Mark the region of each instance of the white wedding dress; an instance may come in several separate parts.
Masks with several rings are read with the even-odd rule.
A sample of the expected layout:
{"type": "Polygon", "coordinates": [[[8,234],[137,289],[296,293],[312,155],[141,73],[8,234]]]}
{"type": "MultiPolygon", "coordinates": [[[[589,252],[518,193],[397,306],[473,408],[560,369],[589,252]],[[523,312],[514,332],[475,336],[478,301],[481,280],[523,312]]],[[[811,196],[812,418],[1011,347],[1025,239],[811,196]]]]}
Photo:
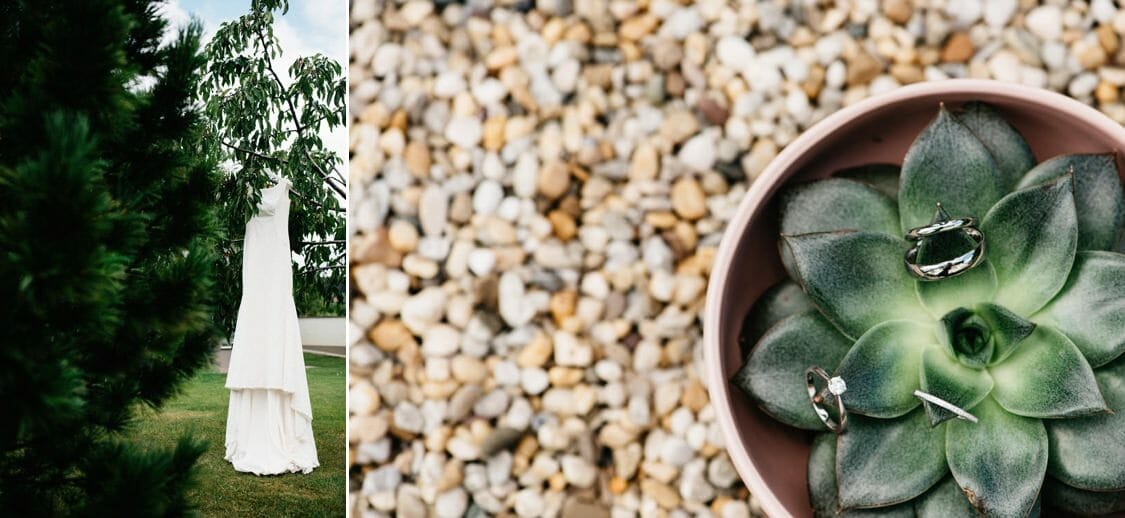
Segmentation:
{"type": "Polygon", "coordinates": [[[319,465],[311,424],[312,415],[295,304],[292,295],[292,274],[288,225],[290,183],[282,178],[278,184],[263,190],[258,214],[247,223],[244,243],[243,292],[236,325],[226,386],[230,391],[225,444],[225,457],[237,471],[265,475],[298,472],[308,473],[319,465]]]}

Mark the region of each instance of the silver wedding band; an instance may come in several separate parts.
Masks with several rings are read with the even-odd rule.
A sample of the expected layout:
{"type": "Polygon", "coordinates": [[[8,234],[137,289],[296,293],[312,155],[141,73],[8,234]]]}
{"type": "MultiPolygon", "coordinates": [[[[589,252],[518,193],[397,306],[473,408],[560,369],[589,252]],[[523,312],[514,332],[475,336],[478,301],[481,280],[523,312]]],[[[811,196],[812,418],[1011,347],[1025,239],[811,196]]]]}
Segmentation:
{"type": "Polygon", "coordinates": [[[943,221],[912,229],[904,237],[916,243],[905,253],[904,262],[909,272],[916,277],[926,281],[940,280],[958,275],[978,265],[983,259],[985,255],[985,242],[984,235],[974,227],[975,222],[974,218],[966,217],[943,221]],[[954,258],[936,263],[921,265],[917,264],[917,258],[923,239],[944,233],[957,230],[963,231],[977,244],[974,248],[961,255],[954,258]]]}

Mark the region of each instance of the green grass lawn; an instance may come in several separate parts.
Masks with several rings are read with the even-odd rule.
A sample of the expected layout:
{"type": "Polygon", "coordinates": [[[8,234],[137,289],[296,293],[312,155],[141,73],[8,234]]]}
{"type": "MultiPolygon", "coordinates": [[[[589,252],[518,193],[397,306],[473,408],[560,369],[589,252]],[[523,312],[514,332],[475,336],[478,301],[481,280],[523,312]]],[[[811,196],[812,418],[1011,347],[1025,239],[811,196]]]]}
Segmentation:
{"type": "Polygon", "coordinates": [[[172,446],[185,431],[209,441],[209,447],[198,463],[197,486],[192,495],[204,516],[267,516],[271,517],[324,516],[344,516],[346,475],[345,460],[346,411],[345,406],[345,359],[306,353],[305,360],[314,419],[313,425],[320,466],[309,474],[290,474],[263,477],[237,472],[224,458],[224,437],[229,392],[224,386],[226,374],[213,371],[200,373],[183,387],[182,393],[158,411],[146,410],[139,415],[131,436],[152,446],[172,446]]]}

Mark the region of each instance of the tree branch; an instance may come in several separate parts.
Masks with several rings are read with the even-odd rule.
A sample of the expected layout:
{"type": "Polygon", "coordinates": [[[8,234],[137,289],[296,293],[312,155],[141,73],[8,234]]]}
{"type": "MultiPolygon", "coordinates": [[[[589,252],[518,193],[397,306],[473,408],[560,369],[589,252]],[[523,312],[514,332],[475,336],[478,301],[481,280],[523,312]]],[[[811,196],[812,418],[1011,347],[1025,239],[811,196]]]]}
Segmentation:
{"type": "MultiPolygon", "coordinates": [[[[260,25],[255,28],[258,38],[263,50],[263,58],[267,69],[277,85],[282,95],[283,99],[288,106],[291,119],[292,119],[298,134],[302,134],[306,128],[300,121],[295,104],[291,96],[286,92],[286,87],[280,78],[273,65],[263,31],[260,25]]],[[[342,198],[346,198],[346,194],[344,188],[335,184],[331,181],[332,177],[310,156],[307,150],[303,149],[302,150],[305,157],[321,176],[326,184],[342,198]]]]}

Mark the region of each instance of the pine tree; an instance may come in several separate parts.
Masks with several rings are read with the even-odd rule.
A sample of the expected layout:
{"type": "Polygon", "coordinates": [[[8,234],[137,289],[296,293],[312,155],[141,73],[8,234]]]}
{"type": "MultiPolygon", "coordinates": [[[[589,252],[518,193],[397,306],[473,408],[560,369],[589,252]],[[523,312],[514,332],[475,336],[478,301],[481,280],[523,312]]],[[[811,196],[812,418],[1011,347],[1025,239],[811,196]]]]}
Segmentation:
{"type": "Polygon", "coordinates": [[[160,516],[188,514],[193,466],[206,445],[186,437],[172,449],[148,449],[125,436],[138,405],[158,406],[176,392],[178,385],[207,363],[217,340],[210,306],[217,234],[213,211],[218,181],[217,152],[205,138],[196,96],[203,61],[198,24],[181,31],[173,41],[162,43],[168,25],[158,14],[159,3],[145,0],[7,0],[0,4],[0,143],[0,516],[160,516]]]}

